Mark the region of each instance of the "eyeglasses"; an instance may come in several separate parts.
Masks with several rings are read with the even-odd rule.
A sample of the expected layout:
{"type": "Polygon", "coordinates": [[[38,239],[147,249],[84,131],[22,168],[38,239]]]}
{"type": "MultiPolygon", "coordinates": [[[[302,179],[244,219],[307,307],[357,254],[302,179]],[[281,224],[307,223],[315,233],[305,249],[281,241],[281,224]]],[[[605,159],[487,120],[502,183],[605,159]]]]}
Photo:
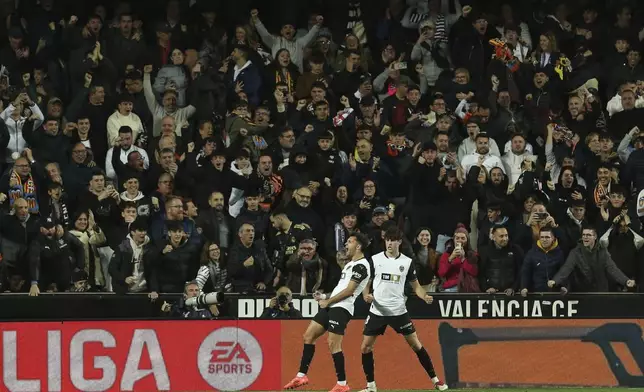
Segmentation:
{"type": "Polygon", "coordinates": [[[306,200],[307,199],[311,199],[311,196],[307,195],[296,194],[296,196],[297,196],[301,198],[306,200]]]}
{"type": "Polygon", "coordinates": [[[21,164],[17,164],[15,165],[14,166],[14,167],[19,168],[29,168],[30,166],[25,164],[19,165],[21,164]]]}

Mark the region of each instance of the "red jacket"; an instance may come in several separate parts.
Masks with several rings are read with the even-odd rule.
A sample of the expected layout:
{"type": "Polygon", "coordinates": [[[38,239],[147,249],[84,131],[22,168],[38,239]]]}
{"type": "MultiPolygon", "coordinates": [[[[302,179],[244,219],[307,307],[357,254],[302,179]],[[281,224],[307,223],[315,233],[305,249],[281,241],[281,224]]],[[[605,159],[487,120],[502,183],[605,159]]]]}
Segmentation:
{"type": "MultiPolygon", "coordinates": [[[[473,276],[478,276],[478,265],[475,263],[470,263],[467,258],[456,257],[450,263],[449,258],[450,254],[446,253],[442,253],[439,263],[438,273],[439,277],[444,278],[443,288],[446,289],[459,285],[459,275],[462,268],[465,269],[465,272],[473,276]]],[[[466,253],[472,257],[478,257],[477,253],[469,251],[466,253]]]]}

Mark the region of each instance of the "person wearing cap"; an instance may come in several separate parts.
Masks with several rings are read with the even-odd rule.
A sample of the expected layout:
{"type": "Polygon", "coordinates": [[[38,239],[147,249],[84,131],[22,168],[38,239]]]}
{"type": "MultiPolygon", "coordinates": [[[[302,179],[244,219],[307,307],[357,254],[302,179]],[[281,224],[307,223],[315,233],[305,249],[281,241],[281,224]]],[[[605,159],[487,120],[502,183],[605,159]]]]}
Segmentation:
{"type": "Polygon", "coordinates": [[[382,225],[390,219],[389,212],[386,206],[374,206],[371,216],[371,220],[368,222],[364,222],[362,226],[359,231],[365,234],[369,237],[371,241],[381,237],[381,229],[382,225]]]}
{"type": "Polygon", "coordinates": [[[117,140],[119,137],[119,131],[121,127],[128,126],[132,131],[132,144],[137,141],[139,134],[143,134],[145,131],[141,119],[137,114],[133,112],[133,104],[134,100],[132,96],[128,94],[121,94],[117,101],[117,110],[107,119],[107,137],[108,145],[113,146],[117,144],[117,140]]]}
{"type": "Polygon", "coordinates": [[[84,248],[80,240],[55,223],[54,219],[46,218],[41,223],[40,234],[30,243],[28,253],[31,284],[28,296],[38,296],[41,291],[47,291],[64,292],[69,290],[71,281],[77,282],[87,280],[87,274],[83,271],[86,264],[84,248]]]}
{"type": "Polygon", "coordinates": [[[129,225],[129,233],[126,238],[116,249],[110,262],[108,270],[112,280],[113,290],[118,294],[124,294],[130,292],[145,292],[149,291],[150,275],[154,258],[157,257],[156,250],[150,242],[150,239],[147,234],[147,224],[144,219],[137,219],[129,225]]]}
{"type": "Polygon", "coordinates": [[[436,27],[435,22],[430,19],[426,19],[420,23],[418,30],[420,35],[417,41],[414,45],[411,54],[411,61],[422,63],[422,75],[424,76],[425,86],[425,90],[427,86],[435,86],[439,76],[444,70],[449,68],[448,52],[446,43],[436,36],[436,27]]]}
{"type": "Polygon", "coordinates": [[[279,36],[270,34],[259,18],[257,9],[251,10],[251,21],[257,30],[259,35],[267,46],[271,49],[271,53],[275,59],[280,49],[287,49],[291,55],[292,61],[298,68],[300,72],[303,72],[303,62],[304,50],[317,35],[323,23],[324,19],[321,15],[317,15],[313,26],[306,35],[298,39],[294,39],[296,31],[293,23],[289,21],[283,24],[279,36]]]}

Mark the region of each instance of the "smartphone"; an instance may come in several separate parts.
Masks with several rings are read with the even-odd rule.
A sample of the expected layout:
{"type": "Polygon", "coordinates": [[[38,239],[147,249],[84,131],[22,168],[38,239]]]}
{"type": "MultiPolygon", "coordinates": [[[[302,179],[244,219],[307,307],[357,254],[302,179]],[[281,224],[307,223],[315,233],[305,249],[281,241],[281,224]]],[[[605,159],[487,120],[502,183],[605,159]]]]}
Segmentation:
{"type": "Polygon", "coordinates": [[[405,62],[397,62],[396,64],[395,62],[394,69],[397,70],[403,70],[407,69],[407,63],[405,62]]]}
{"type": "Polygon", "coordinates": [[[548,217],[548,213],[546,212],[541,212],[536,214],[539,219],[543,219],[542,220],[547,218],[548,217]]]}

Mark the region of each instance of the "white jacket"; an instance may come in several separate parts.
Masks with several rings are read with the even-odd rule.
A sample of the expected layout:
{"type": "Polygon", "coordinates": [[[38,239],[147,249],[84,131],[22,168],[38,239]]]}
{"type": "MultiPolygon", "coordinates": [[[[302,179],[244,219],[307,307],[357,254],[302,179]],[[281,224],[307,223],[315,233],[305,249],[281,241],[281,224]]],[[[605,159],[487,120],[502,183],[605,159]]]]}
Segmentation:
{"type": "MultiPolygon", "coordinates": [[[[245,203],[244,196],[244,190],[236,188],[233,188],[230,195],[229,204],[229,213],[234,219],[238,216],[245,203]]],[[[252,164],[250,164],[248,168],[242,172],[236,165],[234,160],[231,164],[231,170],[237,174],[244,176],[246,172],[248,174],[253,172],[252,164]]]]}
{"type": "Polygon", "coordinates": [[[166,116],[172,116],[175,120],[175,134],[181,137],[183,125],[188,123],[189,119],[196,113],[196,107],[189,105],[183,108],[178,108],[174,113],[167,113],[162,105],[157,102],[156,97],[151,85],[150,74],[145,74],[143,83],[144,93],[148,107],[153,116],[153,136],[156,137],[161,134],[161,127],[162,119],[166,116]]]}
{"type": "Polygon", "coordinates": [[[138,135],[144,133],[144,130],[142,122],[139,116],[132,112],[127,116],[121,115],[117,110],[108,118],[107,125],[107,137],[108,145],[111,147],[119,136],[119,130],[121,126],[129,126],[132,130],[133,144],[137,139],[138,135]]]}
{"type": "Polygon", "coordinates": [[[509,185],[515,185],[519,178],[522,173],[522,163],[526,160],[531,160],[534,162],[536,162],[537,157],[531,154],[525,150],[523,154],[517,155],[511,152],[506,153],[501,159],[505,167],[505,171],[509,178],[509,185]]]}
{"type": "MultiPolygon", "coordinates": [[[[485,157],[485,160],[483,161],[483,165],[489,173],[493,168],[498,167],[502,170],[505,175],[506,170],[501,160],[498,156],[492,155],[488,153],[485,157]]],[[[461,166],[462,166],[466,174],[467,174],[472,166],[478,165],[478,160],[480,155],[476,152],[465,156],[461,162],[461,166]]]]}
{"type": "MultiPolygon", "coordinates": [[[[120,159],[123,164],[127,164],[127,156],[132,152],[136,151],[140,153],[144,161],[144,169],[148,169],[150,165],[148,154],[145,150],[134,145],[132,145],[130,149],[126,151],[121,149],[120,159]]],[[[106,171],[106,176],[113,180],[117,180],[117,175],[114,168],[112,164],[112,157],[114,148],[112,147],[107,152],[105,165],[106,171]]]]}
{"type": "MultiPolygon", "coordinates": [[[[0,118],[4,121],[7,127],[10,138],[5,153],[7,163],[13,163],[15,160],[11,157],[14,152],[20,153],[28,146],[22,135],[22,130],[27,118],[21,116],[16,122],[11,116],[16,109],[14,105],[10,104],[0,115],[0,118]]],[[[44,120],[43,114],[38,106],[35,103],[29,108],[37,117],[33,125],[33,129],[36,130],[41,126],[44,120]]]]}

